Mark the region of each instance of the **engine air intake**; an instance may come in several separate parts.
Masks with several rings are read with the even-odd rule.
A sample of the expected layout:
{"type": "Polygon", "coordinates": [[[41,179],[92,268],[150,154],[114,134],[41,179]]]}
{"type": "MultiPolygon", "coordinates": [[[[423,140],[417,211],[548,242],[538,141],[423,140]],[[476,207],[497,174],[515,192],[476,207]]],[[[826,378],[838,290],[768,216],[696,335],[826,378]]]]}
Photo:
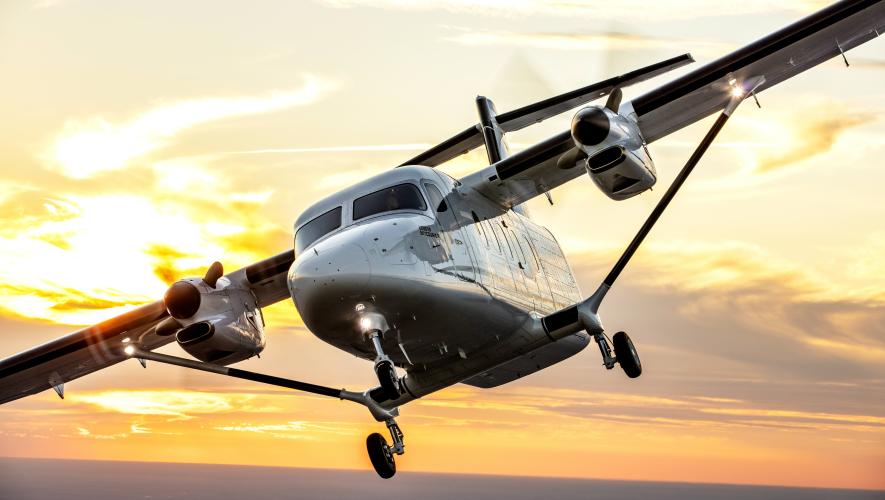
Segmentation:
{"type": "Polygon", "coordinates": [[[588,159],[588,168],[593,173],[601,173],[617,165],[623,161],[625,156],[625,152],[623,148],[618,146],[614,146],[605,149],[588,159]]]}
{"type": "Polygon", "coordinates": [[[188,326],[180,330],[176,335],[176,339],[180,345],[184,346],[196,344],[212,337],[214,333],[214,326],[209,321],[202,321],[188,326]]]}

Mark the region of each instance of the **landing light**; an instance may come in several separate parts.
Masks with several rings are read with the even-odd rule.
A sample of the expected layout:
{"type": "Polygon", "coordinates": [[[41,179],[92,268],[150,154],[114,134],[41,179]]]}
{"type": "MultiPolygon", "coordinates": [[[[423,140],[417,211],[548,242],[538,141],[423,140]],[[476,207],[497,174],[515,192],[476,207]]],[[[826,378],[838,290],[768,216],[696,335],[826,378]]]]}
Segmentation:
{"type": "Polygon", "coordinates": [[[742,97],[745,93],[745,92],[742,88],[735,86],[734,86],[731,91],[731,95],[735,97],[742,97]]]}
{"type": "Polygon", "coordinates": [[[371,327],[371,319],[367,317],[364,317],[360,319],[360,324],[363,330],[366,331],[371,327]]]}
{"type": "Polygon", "coordinates": [[[124,349],[124,353],[130,356],[134,354],[135,350],[135,346],[131,345],[127,345],[124,349]]]}

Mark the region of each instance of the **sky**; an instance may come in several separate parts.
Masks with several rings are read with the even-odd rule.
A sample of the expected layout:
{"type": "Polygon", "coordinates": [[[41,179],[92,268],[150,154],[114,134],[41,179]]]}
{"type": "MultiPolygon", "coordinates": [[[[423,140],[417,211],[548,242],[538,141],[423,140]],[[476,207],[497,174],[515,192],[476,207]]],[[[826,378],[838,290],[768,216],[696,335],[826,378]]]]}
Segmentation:
{"type": "MultiPolygon", "coordinates": [[[[476,122],[474,96],[487,95],[503,111],[685,52],[706,63],[808,14],[827,2],[809,1],[717,3],[692,0],[610,2],[334,0],[253,3],[36,0],[0,4],[0,110],[0,358],[156,299],[179,277],[199,275],[216,259],[231,270],[291,248],[292,222],[312,201],[394,166],[476,122]]],[[[885,489],[885,208],[879,187],[885,182],[885,91],[885,41],[876,40],[848,53],[850,68],[835,59],[759,95],[762,107],[742,105],[611,292],[601,312],[609,329],[629,331],[641,354],[645,374],[636,381],[602,367],[596,352],[589,351],[525,379],[490,391],[457,385],[402,408],[408,453],[397,461],[399,470],[885,489]]],[[[383,429],[361,407],[170,367],[131,361],[69,383],[63,402],[50,391],[0,407],[0,456],[159,461],[366,469],[364,436],[383,429]]],[[[610,201],[585,177],[552,191],[553,207],[542,199],[527,204],[535,220],[551,229],[562,244],[585,294],[595,288],[711,123],[708,119],[650,145],[660,176],[656,190],[623,202],[610,201]]],[[[267,308],[268,342],[263,355],[236,366],[353,390],[375,384],[371,366],[320,341],[304,327],[290,301],[267,308]]],[[[570,112],[508,137],[516,150],[566,129],[570,112]]],[[[481,150],[441,167],[456,178],[483,166],[481,150]]],[[[624,90],[628,100],[688,69],[624,90]]],[[[174,344],[162,352],[181,354],[174,344]]]]}

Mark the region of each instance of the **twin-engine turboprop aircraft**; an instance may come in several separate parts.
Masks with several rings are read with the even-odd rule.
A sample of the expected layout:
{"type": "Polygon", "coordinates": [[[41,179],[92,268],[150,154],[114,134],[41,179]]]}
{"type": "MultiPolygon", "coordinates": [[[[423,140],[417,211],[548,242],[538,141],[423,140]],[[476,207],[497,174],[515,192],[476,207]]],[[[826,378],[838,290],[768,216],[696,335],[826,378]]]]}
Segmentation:
{"type": "Polygon", "coordinates": [[[842,1],[626,103],[621,89],[693,62],[687,54],[499,115],[486,97],[477,97],[479,123],[395,168],[320,200],[305,211],[295,223],[294,249],[225,275],[219,262],[212,265],[204,277],[176,281],[162,299],[0,362],[0,402],[7,402],[51,388],[63,397],[64,383],[132,357],[358,402],[388,427],[392,443],[376,432],[367,438],[368,455],[381,478],[395,474],[394,456],[404,454],[403,434],[395,420],[403,404],[457,383],[487,388],[505,384],[557,363],[595,342],[608,370],[618,364],[631,379],[642,373],[639,357],[627,333],[617,332],[609,339],[597,312],[606,293],[738,104],[765,89],[878,36],[885,25],[885,2],[878,0],[842,1]],[[562,249],[549,231],[532,221],[521,204],[586,174],[606,196],[619,201],[649,190],[656,182],[656,170],[646,145],[718,111],[718,118],[607,277],[590,298],[583,298],[562,249]],[[358,393],[227,367],[261,352],[265,346],[263,307],[291,297],[307,327],[322,340],[373,363],[379,386],[358,393]],[[510,156],[503,135],[604,97],[605,105],[590,105],[577,112],[568,130],[510,156]],[[490,166],[456,180],[434,167],[482,145],[486,149],[490,166]],[[154,349],[175,341],[193,358],[154,353],[154,349]]]}

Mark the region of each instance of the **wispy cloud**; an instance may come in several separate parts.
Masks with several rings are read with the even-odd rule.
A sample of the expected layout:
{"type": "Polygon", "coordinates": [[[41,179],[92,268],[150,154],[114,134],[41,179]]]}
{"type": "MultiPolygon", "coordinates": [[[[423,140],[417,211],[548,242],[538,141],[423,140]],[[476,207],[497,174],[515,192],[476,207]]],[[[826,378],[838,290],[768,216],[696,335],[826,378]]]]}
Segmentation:
{"type": "Polygon", "coordinates": [[[885,60],[881,59],[861,58],[857,58],[853,57],[849,59],[850,66],[857,66],[865,68],[878,69],[885,69],[885,60]]]}
{"type": "Polygon", "coordinates": [[[202,414],[218,414],[236,412],[254,413],[273,412],[280,408],[255,403],[261,399],[258,394],[244,393],[186,391],[163,389],[153,390],[117,390],[93,392],[83,392],[70,395],[68,399],[76,403],[85,403],[107,411],[127,414],[164,416],[176,419],[190,419],[202,414]]]}
{"type": "Polygon", "coordinates": [[[503,31],[485,31],[462,28],[453,28],[459,32],[445,38],[446,40],[470,46],[487,45],[499,45],[564,50],[586,50],[609,51],[628,50],[633,51],[642,50],[686,52],[722,53],[733,48],[730,44],[703,40],[656,37],[634,34],[615,32],[586,33],[566,32],[525,32],[503,31]]]}
{"type": "MultiPolygon", "coordinates": [[[[804,350],[852,360],[857,367],[874,368],[885,359],[885,340],[878,334],[879,326],[885,318],[885,290],[880,283],[875,286],[860,288],[832,281],[814,270],[774,255],[757,246],[739,242],[705,243],[682,241],[672,241],[667,243],[651,243],[643,250],[654,259],[637,261],[632,264],[641,270],[632,274],[631,283],[653,293],[680,297],[678,315],[706,324],[714,318],[735,325],[743,335],[754,335],[770,343],[775,338],[787,345],[800,346],[804,350]]],[[[574,267],[588,273],[587,265],[605,267],[619,254],[620,249],[598,246],[570,259],[574,267]]],[[[757,363],[753,359],[741,358],[744,362],[757,363]]]]}
{"type": "Polygon", "coordinates": [[[42,158],[48,167],[71,178],[82,179],[104,172],[121,169],[134,159],[143,156],[168,144],[176,134],[198,125],[239,116],[271,112],[312,103],[332,88],[332,84],[315,76],[305,76],[303,86],[297,89],[272,92],[262,96],[251,96],[216,98],[205,98],[169,103],[147,111],[127,122],[113,123],[101,117],[72,120],[66,122],[62,130],[43,154],[42,158]]]}
{"type": "Polygon", "coordinates": [[[848,129],[874,121],[874,115],[865,113],[851,113],[830,105],[818,106],[813,112],[796,112],[801,118],[794,120],[793,125],[789,131],[789,136],[781,143],[781,147],[774,149],[766,149],[759,152],[755,169],[755,173],[767,173],[782,168],[791,166],[814,156],[828,152],[833,148],[837,141],[848,129]]]}
{"type": "Polygon", "coordinates": [[[407,144],[389,144],[367,145],[353,145],[318,147],[294,148],[272,148],[225,152],[220,154],[242,155],[265,154],[289,154],[322,153],[359,152],[386,152],[409,151],[419,151],[428,149],[434,145],[427,143],[411,143],[407,144]]]}
{"type": "Polygon", "coordinates": [[[358,435],[358,427],[351,422],[326,422],[290,421],[283,423],[241,423],[234,425],[215,426],[215,430],[227,432],[250,433],[266,435],[273,438],[285,439],[308,440],[314,441],[324,439],[330,434],[341,435],[358,435]]]}
{"type": "Polygon", "coordinates": [[[320,0],[327,5],[338,8],[369,7],[414,11],[438,10],[455,13],[502,17],[549,16],[577,16],[595,20],[621,20],[626,16],[647,21],[656,21],[718,16],[739,15],[776,11],[806,12],[815,10],[829,3],[823,0],[791,0],[775,4],[761,0],[748,0],[740,3],[728,2],[711,2],[700,0],[680,0],[673,2],[646,2],[639,0],[626,0],[615,4],[588,0],[584,1],[536,0],[438,0],[417,2],[405,0],[320,0]]]}

